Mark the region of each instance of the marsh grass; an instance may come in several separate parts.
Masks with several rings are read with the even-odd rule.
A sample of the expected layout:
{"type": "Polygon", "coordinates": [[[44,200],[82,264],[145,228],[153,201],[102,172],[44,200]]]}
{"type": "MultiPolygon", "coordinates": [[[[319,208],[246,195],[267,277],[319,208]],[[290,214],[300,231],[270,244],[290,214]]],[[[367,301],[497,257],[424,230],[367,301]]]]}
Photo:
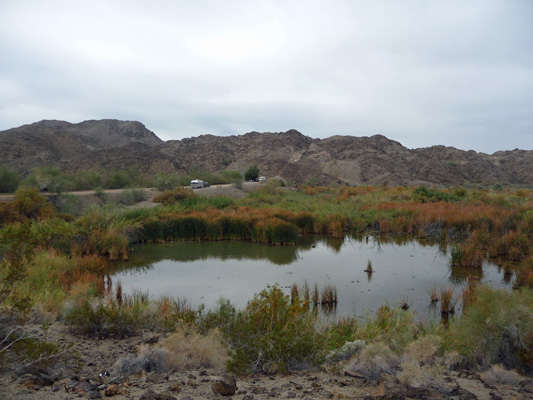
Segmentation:
{"type": "Polygon", "coordinates": [[[295,243],[298,234],[303,233],[295,223],[301,225],[304,232],[310,229],[308,216],[301,213],[295,214],[277,210],[272,210],[267,212],[246,208],[239,208],[226,210],[210,209],[203,211],[192,211],[185,213],[169,213],[146,223],[143,228],[144,240],[160,242],[170,240],[178,241],[183,240],[249,240],[271,244],[283,245],[295,243]]]}
{"type": "Polygon", "coordinates": [[[338,300],[337,292],[337,288],[334,285],[330,284],[326,284],[323,288],[321,293],[321,297],[320,304],[323,305],[330,305],[337,304],[338,300]]]}
{"type": "Polygon", "coordinates": [[[431,289],[430,289],[428,293],[432,304],[436,303],[439,301],[439,297],[437,293],[437,289],[435,285],[433,285],[431,289]]]}
{"type": "Polygon", "coordinates": [[[451,287],[442,287],[440,290],[440,297],[439,295],[441,303],[440,311],[441,309],[441,314],[453,314],[455,311],[455,301],[453,297],[453,288],[451,287]]]}

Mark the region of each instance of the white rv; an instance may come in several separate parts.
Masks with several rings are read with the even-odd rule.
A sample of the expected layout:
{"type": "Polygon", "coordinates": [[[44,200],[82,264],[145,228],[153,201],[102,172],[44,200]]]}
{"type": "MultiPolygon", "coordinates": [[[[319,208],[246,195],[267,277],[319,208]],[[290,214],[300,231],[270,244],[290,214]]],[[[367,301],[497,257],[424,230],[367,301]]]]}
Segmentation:
{"type": "Polygon", "coordinates": [[[196,189],[203,188],[204,186],[204,182],[205,181],[196,179],[191,181],[191,187],[192,189],[196,189]]]}

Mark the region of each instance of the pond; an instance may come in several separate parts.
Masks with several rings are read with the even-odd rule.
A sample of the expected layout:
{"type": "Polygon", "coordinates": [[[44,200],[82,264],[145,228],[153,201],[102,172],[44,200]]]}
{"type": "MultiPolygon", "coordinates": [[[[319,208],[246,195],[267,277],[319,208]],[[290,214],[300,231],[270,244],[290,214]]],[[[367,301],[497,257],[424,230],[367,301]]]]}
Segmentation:
{"type": "Polygon", "coordinates": [[[424,320],[440,315],[440,309],[431,306],[430,294],[431,288],[453,287],[457,303],[456,310],[460,312],[461,304],[459,298],[470,277],[493,287],[511,289],[513,277],[495,263],[487,262],[481,268],[464,268],[450,267],[449,251],[436,244],[419,241],[379,241],[370,237],[360,239],[350,238],[338,239],[312,235],[302,237],[296,246],[274,246],[242,241],[198,242],[186,242],[138,245],[130,255],[130,261],[113,264],[112,280],[115,284],[120,281],[126,294],[138,290],[148,292],[151,298],[169,296],[186,300],[194,307],[204,304],[207,309],[215,307],[218,299],[223,297],[239,308],[244,308],[248,300],[265,288],[277,284],[288,294],[293,283],[302,287],[306,282],[312,289],[316,283],[321,290],[327,283],[335,286],[338,294],[337,316],[363,316],[367,313],[374,313],[384,302],[393,305],[405,302],[424,320]],[[369,260],[372,264],[373,273],[365,273],[369,260]]]}

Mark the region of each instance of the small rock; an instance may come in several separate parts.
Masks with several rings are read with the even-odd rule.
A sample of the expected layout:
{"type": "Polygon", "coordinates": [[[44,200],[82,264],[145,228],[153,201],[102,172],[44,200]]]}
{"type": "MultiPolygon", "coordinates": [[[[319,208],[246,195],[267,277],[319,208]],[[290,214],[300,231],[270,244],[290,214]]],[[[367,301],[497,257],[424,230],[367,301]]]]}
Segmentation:
{"type": "Polygon", "coordinates": [[[92,390],[87,393],[89,399],[101,399],[102,397],[102,395],[100,391],[96,390],[92,390]]]}
{"type": "Polygon", "coordinates": [[[211,386],[213,393],[218,394],[225,396],[230,396],[234,395],[237,389],[237,386],[235,377],[231,375],[225,375],[221,376],[212,378],[213,380],[211,386]]]}
{"type": "Polygon", "coordinates": [[[152,389],[148,389],[139,399],[140,400],[177,400],[177,398],[167,393],[162,393],[158,394],[154,391],[152,389]]]}
{"type": "Polygon", "coordinates": [[[344,374],[349,377],[360,379],[366,381],[366,379],[359,371],[355,370],[346,370],[344,374]]]}
{"type": "Polygon", "coordinates": [[[406,387],[400,384],[393,382],[388,381],[384,383],[384,392],[383,396],[380,396],[380,399],[387,400],[401,400],[406,399],[407,395],[407,391],[406,387]]]}
{"type": "Polygon", "coordinates": [[[122,386],[118,385],[109,385],[105,390],[104,395],[107,397],[111,397],[120,394],[124,394],[126,393],[126,389],[122,386]]]}
{"type": "Polygon", "coordinates": [[[477,400],[477,396],[465,389],[459,387],[455,389],[449,394],[456,397],[459,400],[477,400]]]}
{"type": "Polygon", "coordinates": [[[157,336],[153,336],[145,339],[144,342],[146,344],[155,344],[159,341],[159,337],[157,336]]]}
{"type": "Polygon", "coordinates": [[[502,397],[495,393],[495,392],[492,391],[488,394],[490,395],[492,400],[505,400],[502,397]]]}
{"type": "Polygon", "coordinates": [[[169,385],[168,390],[175,393],[180,393],[181,391],[181,385],[179,382],[175,381],[169,385]]]}
{"type": "Polygon", "coordinates": [[[157,383],[163,380],[164,380],[164,375],[160,373],[156,372],[150,372],[146,377],[146,381],[152,383],[157,383]]]}
{"type": "Polygon", "coordinates": [[[264,387],[255,387],[252,389],[252,393],[255,394],[263,394],[267,392],[266,388],[264,387]]]}

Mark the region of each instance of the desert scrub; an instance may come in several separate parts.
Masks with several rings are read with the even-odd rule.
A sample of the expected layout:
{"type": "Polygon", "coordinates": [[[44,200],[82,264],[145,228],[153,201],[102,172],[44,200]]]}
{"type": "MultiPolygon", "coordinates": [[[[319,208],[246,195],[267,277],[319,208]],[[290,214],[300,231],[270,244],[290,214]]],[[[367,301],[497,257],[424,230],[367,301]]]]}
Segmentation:
{"type": "Polygon", "coordinates": [[[240,373],[252,373],[286,371],[318,365],[322,362],[325,356],[326,346],[325,336],[316,329],[317,316],[301,305],[299,301],[291,302],[289,297],[282,292],[277,286],[268,290],[264,290],[252,299],[244,310],[237,313],[235,320],[229,331],[228,340],[231,347],[228,368],[233,371],[240,373]]]}
{"type": "Polygon", "coordinates": [[[463,312],[463,316],[450,324],[450,347],[461,355],[466,363],[471,366],[478,366],[484,368],[492,364],[501,364],[507,368],[512,369],[517,368],[526,372],[532,372],[533,336],[533,291],[525,288],[508,293],[502,290],[494,290],[480,285],[476,289],[476,300],[470,304],[463,312]]]}
{"type": "Polygon", "coordinates": [[[151,372],[155,370],[160,372],[181,371],[202,368],[208,368],[223,371],[227,357],[226,347],[222,343],[222,337],[218,330],[212,330],[202,335],[194,327],[180,327],[172,334],[158,343],[156,347],[143,346],[139,348],[137,355],[130,355],[117,361],[113,368],[114,375],[123,374],[134,374],[140,371],[151,372]]]}
{"type": "Polygon", "coordinates": [[[444,359],[438,355],[442,350],[442,338],[435,335],[426,335],[410,343],[406,348],[402,356],[402,360],[398,377],[401,383],[417,388],[428,388],[432,387],[441,390],[445,387],[442,380],[445,369],[444,359]]]}
{"type": "Polygon", "coordinates": [[[119,194],[118,203],[125,205],[132,205],[143,201],[147,199],[147,195],[143,189],[125,189],[119,194]]]}
{"type": "Polygon", "coordinates": [[[369,382],[376,383],[381,375],[385,373],[392,375],[396,375],[401,360],[399,355],[392,351],[388,345],[382,342],[375,342],[364,346],[360,352],[355,354],[346,365],[346,369],[356,370],[362,376],[366,378],[369,382]]]}
{"type": "Polygon", "coordinates": [[[81,333],[91,336],[105,337],[110,336],[121,337],[130,336],[138,333],[144,326],[147,322],[143,317],[143,312],[147,307],[148,304],[128,298],[124,298],[119,302],[110,297],[102,298],[87,298],[79,304],[65,304],[64,319],[67,324],[72,325],[74,329],[81,333]]]}
{"type": "Polygon", "coordinates": [[[172,190],[166,190],[159,194],[153,197],[153,203],[159,203],[167,206],[182,202],[187,199],[191,197],[197,196],[190,190],[178,187],[172,190]]]}
{"type": "Polygon", "coordinates": [[[389,347],[393,352],[401,353],[405,348],[417,335],[421,333],[422,327],[416,321],[415,314],[410,310],[403,310],[400,306],[392,307],[388,305],[382,305],[379,309],[374,317],[368,315],[365,319],[365,323],[355,331],[355,338],[368,342],[382,342],[389,347]]]}

